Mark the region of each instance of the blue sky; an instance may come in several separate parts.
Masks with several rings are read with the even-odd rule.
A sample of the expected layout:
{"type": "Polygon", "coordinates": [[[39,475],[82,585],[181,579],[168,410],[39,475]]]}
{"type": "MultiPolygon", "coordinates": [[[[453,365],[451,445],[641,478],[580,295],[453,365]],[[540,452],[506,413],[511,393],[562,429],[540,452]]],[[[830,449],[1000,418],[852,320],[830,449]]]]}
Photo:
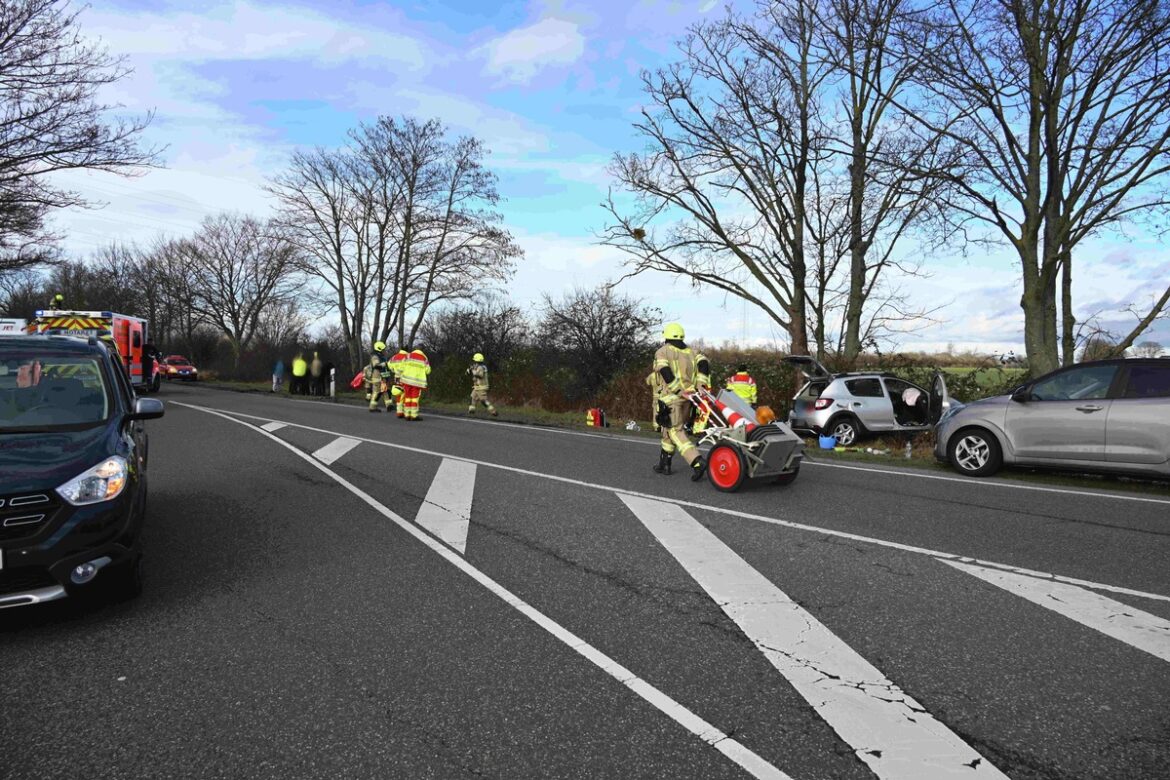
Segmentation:
{"type": "MultiPolygon", "coordinates": [[[[225,208],[263,214],[272,208],[261,186],[298,145],[337,146],[352,126],[381,114],[439,117],[455,131],[476,133],[491,148],[507,223],[527,253],[509,293],[520,303],[622,276],[622,258],[592,238],[606,221],[600,206],[609,184],[605,168],[612,153],[640,149],[631,127],[641,100],[639,72],[671,61],[674,41],[694,22],[722,11],[717,0],[625,0],[621,2],[384,2],[341,0],[273,4],[259,0],[96,2],[80,16],[83,31],[129,59],[134,75],[109,89],[107,99],[136,112],[156,110],[148,141],[167,145],[164,168],[134,179],[88,174],[70,175],[64,183],[107,205],[99,211],[66,213],[58,219],[71,251],[85,255],[108,241],[188,234],[205,215],[225,208]]],[[[973,251],[929,259],[930,279],[904,279],[904,287],[922,307],[942,306],[939,324],[899,339],[903,348],[1021,348],[1016,268],[1008,252],[973,251]]],[[[1144,299],[1157,282],[1170,278],[1170,260],[1164,246],[1142,235],[1139,240],[1116,238],[1085,246],[1077,291],[1085,313],[1103,310],[1118,330],[1126,321],[1108,312],[1144,299]]],[[[652,303],[711,343],[733,339],[772,344],[784,339],[761,314],[667,277],[641,277],[624,284],[627,291],[652,303]]],[[[1170,326],[1154,334],[1170,345],[1170,326]]]]}

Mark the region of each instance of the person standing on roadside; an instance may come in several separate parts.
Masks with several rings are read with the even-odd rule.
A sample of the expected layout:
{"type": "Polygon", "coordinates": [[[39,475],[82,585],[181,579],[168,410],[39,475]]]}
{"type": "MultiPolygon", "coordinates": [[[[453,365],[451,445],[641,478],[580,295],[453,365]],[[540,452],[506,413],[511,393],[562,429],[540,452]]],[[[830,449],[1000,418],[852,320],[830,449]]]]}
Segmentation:
{"type": "Polygon", "coordinates": [[[493,417],[499,416],[497,410],[491,403],[488,397],[489,386],[488,371],[483,353],[476,353],[473,357],[472,365],[467,369],[467,373],[472,379],[471,401],[468,411],[469,415],[475,415],[477,405],[482,404],[493,417]]]}
{"type": "Polygon", "coordinates": [[[272,373],[272,388],[271,392],[276,393],[281,392],[283,388],[284,376],[285,368],[282,360],[278,358],[275,363],[272,373]]]}

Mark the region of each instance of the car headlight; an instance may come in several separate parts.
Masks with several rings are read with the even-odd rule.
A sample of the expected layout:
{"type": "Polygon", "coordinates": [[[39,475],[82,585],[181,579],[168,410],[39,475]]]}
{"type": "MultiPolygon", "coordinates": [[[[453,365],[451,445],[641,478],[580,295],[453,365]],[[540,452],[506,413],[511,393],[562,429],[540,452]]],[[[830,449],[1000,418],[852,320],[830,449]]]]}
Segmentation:
{"type": "Polygon", "coordinates": [[[76,506],[98,503],[116,498],[124,489],[127,481],[128,471],[126,460],[118,455],[111,457],[57,488],[57,493],[69,503],[76,506]]]}

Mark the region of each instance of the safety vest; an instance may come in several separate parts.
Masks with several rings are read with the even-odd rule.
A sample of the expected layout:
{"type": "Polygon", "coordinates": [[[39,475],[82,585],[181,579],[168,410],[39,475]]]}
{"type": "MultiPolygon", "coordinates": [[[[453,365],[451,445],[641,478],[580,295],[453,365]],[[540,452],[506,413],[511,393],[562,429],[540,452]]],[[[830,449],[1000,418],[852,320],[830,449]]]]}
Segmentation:
{"type": "Polygon", "coordinates": [[[427,377],[431,370],[429,362],[423,353],[416,350],[408,355],[401,363],[401,368],[398,373],[400,383],[404,385],[422,388],[427,388],[427,377]]]}
{"type": "Polygon", "coordinates": [[[655,353],[654,371],[657,382],[659,401],[669,404],[677,400],[682,393],[695,390],[696,379],[696,356],[689,348],[680,349],[670,344],[663,344],[655,353]],[[672,382],[666,384],[659,370],[668,366],[674,378],[672,382]]]}
{"type": "Polygon", "coordinates": [[[306,375],[308,366],[306,361],[302,358],[297,358],[293,360],[292,367],[292,375],[295,377],[303,377],[306,375]]]}
{"type": "Polygon", "coordinates": [[[486,366],[481,363],[477,363],[472,366],[470,371],[473,381],[473,390],[488,391],[489,387],[488,370],[486,366]]]}
{"type": "Polygon", "coordinates": [[[323,371],[323,362],[317,357],[314,358],[310,365],[309,370],[310,374],[315,378],[320,377],[323,371]]]}
{"type": "Polygon", "coordinates": [[[757,387],[753,378],[747,372],[740,372],[733,375],[727,382],[727,389],[731,390],[746,401],[752,404],[757,403],[757,387]]]}
{"type": "Polygon", "coordinates": [[[401,370],[408,355],[405,350],[399,350],[396,354],[389,359],[389,369],[393,374],[396,382],[400,380],[401,374],[401,370]]]}

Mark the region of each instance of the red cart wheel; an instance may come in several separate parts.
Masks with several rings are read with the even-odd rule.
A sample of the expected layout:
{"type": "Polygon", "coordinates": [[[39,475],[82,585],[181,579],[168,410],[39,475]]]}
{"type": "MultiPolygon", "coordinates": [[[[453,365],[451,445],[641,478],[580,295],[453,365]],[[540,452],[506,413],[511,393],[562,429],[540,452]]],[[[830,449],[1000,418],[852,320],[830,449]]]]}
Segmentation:
{"type": "Polygon", "coordinates": [[[719,444],[712,448],[708,457],[708,478],[712,485],[721,492],[735,492],[740,488],[746,476],[746,466],[743,456],[736,447],[726,444],[719,444]]]}

